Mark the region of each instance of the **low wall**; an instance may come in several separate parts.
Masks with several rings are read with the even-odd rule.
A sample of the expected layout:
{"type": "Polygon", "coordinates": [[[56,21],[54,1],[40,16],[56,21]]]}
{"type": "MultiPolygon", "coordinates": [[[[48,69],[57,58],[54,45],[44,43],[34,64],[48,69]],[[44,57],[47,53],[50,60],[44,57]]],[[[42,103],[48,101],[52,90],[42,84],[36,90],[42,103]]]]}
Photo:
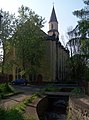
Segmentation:
{"type": "Polygon", "coordinates": [[[42,119],[44,115],[44,114],[48,107],[48,100],[46,96],[45,96],[41,98],[38,98],[31,103],[29,103],[29,105],[27,107],[27,113],[24,115],[28,115],[30,117],[35,119],[36,120],[44,120],[42,119]]]}
{"type": "Polygon", "coordinates": [[[43,120],[44,114],[48,108],[48,99],[49,98],[45,97],[41,99],[37,105],[37,113],[40,120],[43,120]]]}
{"type": "Polygon", "coordinates": [[[81,97],[75,98],[77,97],[72,97],[70,98],[69,99],[69,105],[68,118],[67,120],[89,120],[89,101],[88,100],[89,98],[85,97],[81,97]]]}
{"type": "Polygon", "coordinates": [[[86,82],[85,87],[85,92],[88,96],[89,94],[89,82],[86,82]]]}

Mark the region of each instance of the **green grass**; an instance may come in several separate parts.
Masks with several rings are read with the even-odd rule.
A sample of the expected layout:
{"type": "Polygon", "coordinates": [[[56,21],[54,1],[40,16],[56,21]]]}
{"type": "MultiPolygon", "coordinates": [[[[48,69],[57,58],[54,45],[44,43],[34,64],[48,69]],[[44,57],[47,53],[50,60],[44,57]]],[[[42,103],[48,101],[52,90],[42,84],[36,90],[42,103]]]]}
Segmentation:
{"type": "Polygon", "coordinates": [[[21,102],[13,107],[13,109],[15,109],[19,111],[19,112],[23,112],[28,104],[30,103],[30,97],[25,98],[22,102],[21,102]]]}
{"type": "Polygon", "coordinates": [[[15,109],[19,111],[19,112],[23,112],[28,104],[33,102],[33,101],[39,97],[39,94],[36,93],[34,94],[30,97],[26,97],[23,101],[13,107],[13,109],[15,109]]]}
{"type": "Polygon", "coordinates": [[[0,108],[0,120],[35,120],[35,118],[34,117],[24,118],[22,114],[22,112],[21,114],[18,110],[14,109],[6,110],[2,108],[0,108]]]}
{"type": "Polygon", "coordinates": [[[83,95],[84,91],[84,90],[79,88],[75,88],[70,92],[72,92],[76,94],[81,94],[82,93],[83,95]]]}
{"type": "Polygon", "coordinates": [[[44,88],[42,90],[43,93],[48,92],[59,92],[60,90],[61,89],[56,87],[52,84],[49,84],[44,88]]]}
{"type": "Polygon", "coordinates": [[[35,120],[34,116],[32,117],[27,118],[23,117],[23,112],[28,104],[32,102],[40,96],[38,95],[40,94],[36,93],[34,94],[30,97],[26,97],[23,101],[13,107],[13,108],[5,110],[6,109],[0,108],[0,120],[35,120]]]}
{"type": "Polygon", "coordinates": [[[0,120],[24,120],[24,118],[20,112],[15,109],[5,110],[2,108],[0,108],[0,120]]]}

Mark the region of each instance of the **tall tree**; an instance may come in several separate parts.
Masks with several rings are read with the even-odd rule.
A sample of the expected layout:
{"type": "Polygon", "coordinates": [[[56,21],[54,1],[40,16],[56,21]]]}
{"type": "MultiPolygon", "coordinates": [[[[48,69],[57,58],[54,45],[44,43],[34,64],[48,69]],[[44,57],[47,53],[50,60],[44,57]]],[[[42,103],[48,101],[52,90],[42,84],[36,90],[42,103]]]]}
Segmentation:
{"type": "Polygon", "coordinates": [[[73,12],[74,15],[77,16],[80,20],[79,19],[78,24],[76,34],[77,35],[83,38],[89,37],[89,0],[84,0],[85,6],[83,9],[79,10],[73,12]]]}
{"type": "Polygon", "coordinates": [[[3,70],[5,61],[5,55],[7,54],[8,50],[7,49],[9,48],[8,44],[9,46],[8,41],[9,39],[15,31],[16,26],[16,22],[15,15],[13,14],[9,14],[9,12],[3,11],[1,8],[0,12],[3,17],[2,16],[1,25],[0,38],[0,40],[3,45],[2,44],[3,50],[3,58],[1,58],[2,60],[2,62],[0,62],[2,67],[2,72],[3,74],[3,70]]]}
{"type": "Polygon", "coordinates": [[[18,64],[20,60],[22,63],[22,69],[26,72],[24,73],[29,73],[29,72],[33,74],[36,74],[37,72],[38,67],[40,66],[41,60],[44,55],[44,47],[45,45],[44,40],[45,34],[41,29],[43,25],[44,21],[44,19],[38,15],[27,7],[21,6],[21,8],[19,8],[19,14],[18,19],[19,23],[17,27],[16,31],[12,38],[12,46],[13,44],[16,50],[16,60],[18,60],[18,64]]]}
{"type": "MultiPolygon", "coordinates": [[[[73,53],[74,53],[72,58],[73,59],[71,60],[76,62],[71,62],[72,67],[76,72],[75,71],[77,79],[79,74],[79,76],[81,76],[81,72],[83,76],[84,74],[84,77],[86,77],[85,74],[86,74],[86,70],[89,69],[87,66],[88,65],[89,53],[89,0],[84,0],[85,7],[83,9],[74,11],[73,14],[79,18],[80,20],[78,22],[77,26],[72,30],[67,33],[71,36],[72,36],[68,43],[66,44],[68,45],[72,44],[73,48],[73,53]],[[81,63],[81,67],[83,68],[78,67],[80,66],[80,62],[81,63]],[[76,56],[77,59],[76,60],[74,56],[76,56]],[[81,71],[82,68],[82,72],[81,71]],[[78,76],[77,74],[78,72],[78,76]]],[[[73,70],[71,73],[72,74],[74,74],[73,70]]]]}
{"type": "Polygon", "coordinates": [[[74,44],[75,42],[78,48],[77,50],[80,50],[78,52],[82,54],[87,54],[88,55],[89,54],[88,50],[89,50],[88,46],[89,42],[88,44],[89,34],[89,0],[84,0],[85,6],[83,9],[74,11],[73,14],[79,18],[81,20],[78,21],[78,25],[71,31],[67,33],[70,35],[72,35],[72,39],[69,40],[72,41],[74,44]]]}

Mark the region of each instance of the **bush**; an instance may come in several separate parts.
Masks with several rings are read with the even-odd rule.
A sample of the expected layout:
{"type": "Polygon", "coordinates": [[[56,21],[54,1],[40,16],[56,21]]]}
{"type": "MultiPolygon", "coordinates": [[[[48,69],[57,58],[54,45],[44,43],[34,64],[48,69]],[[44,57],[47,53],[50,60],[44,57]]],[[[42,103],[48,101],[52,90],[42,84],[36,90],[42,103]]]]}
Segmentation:
{"type": "Polygon", "coordinates": [[[6,83],[5,86],[5,91],[8,92],[14,92],[14,88],[12,88],[12,86],[6,83]]]}
{"type": "Polygon", "coordinates": [[[7,83],[2,83],[4,84],[0,84],[0,92],[4,92],[5,93],[10,92],[14,92],[14,89],[11,87],[12,86],[7,83]]]}
{"type": "Polygon", "coordinates": [[[17,111],[19,110],[13,109],[9,110],[8,110],[6,115],[7,115],[5,120],[24,120],[24,119],[21,113],[19,112],[17,111]]]}
{"type": "Polygon", "coordinates": [[[0,84],[0,99],[1,99],[5,98],[14,93],[15,93],[15,91],[13,87],[7,83],[4,83],[0,84]]]}
{"type": "Polygon", "coordinates": [[[76,94],[84,93],[84,90],[79,88],[75,88],[71,91],[76,94]]]}
{"type": "Polygon", "coordinates": [[[60,88],[58,88],[55,86],[53,85],[55,84],[48,84],[47,87],[42,90],[42,91],[47,92],[59,92],[60,90],[60,88]]]}
{"type": "Polygon", "coordinates": [[[0,92],[3,92],[5,88],[5,84],[0,84],[0,92]]]}
{"type": "Polygon", "coordinates": [[[15,109],[5,110],[2,108],[0,108],[0,120],[24,120],[23,116],[22,115],[22,114],[15,109]]]}
{"type": "Polygon", "coordinates": [[[0,108],[0,120],[5,120],[6,112],[3,108],[0,108]]]}

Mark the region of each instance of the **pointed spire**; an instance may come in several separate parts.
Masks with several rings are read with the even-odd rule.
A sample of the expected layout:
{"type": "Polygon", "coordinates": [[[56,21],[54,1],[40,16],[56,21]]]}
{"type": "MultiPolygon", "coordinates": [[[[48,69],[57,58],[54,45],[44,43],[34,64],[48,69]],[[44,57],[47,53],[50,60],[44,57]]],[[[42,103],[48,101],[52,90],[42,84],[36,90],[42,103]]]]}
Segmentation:
{"type": "Polygon", "coordinates": [[[58,23],[55,11],[54,6],[53,4],[52,14],[51,12],[51,15],[49,23],[50,22],[57,22],[58,23]]]}

